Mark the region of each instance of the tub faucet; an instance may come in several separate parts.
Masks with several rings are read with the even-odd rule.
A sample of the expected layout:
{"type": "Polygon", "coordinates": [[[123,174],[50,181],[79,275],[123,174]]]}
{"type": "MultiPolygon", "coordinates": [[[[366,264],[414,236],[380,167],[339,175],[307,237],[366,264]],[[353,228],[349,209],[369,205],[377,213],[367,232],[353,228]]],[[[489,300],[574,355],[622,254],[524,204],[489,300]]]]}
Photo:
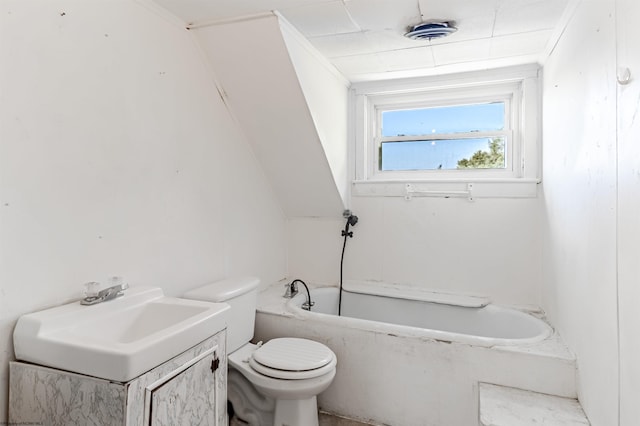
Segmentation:
{"type": "Polygon", "coordinates": [[[307,301],[301,305],[302,309],[310,311],[312,306],[314,306],[315,302],[312,303],[309,289],[305,282],[299,279],[294,279],[290,284],[286,284],[286,291],[284,297],[291,298],[295,296],[298,292],[297,283],[301,283],[305,288],[307,295],[307,301]]]}
{"type": "Polygon", "coordinates": [[[115,285],[107,288],[100,291],[95,295],[89,295],[83,298],[80,302],[83,305],[91,305],[100,303],[108,301],[124,295],[124,291],[130,286],[126,283],[121,284],[115,285]]]}

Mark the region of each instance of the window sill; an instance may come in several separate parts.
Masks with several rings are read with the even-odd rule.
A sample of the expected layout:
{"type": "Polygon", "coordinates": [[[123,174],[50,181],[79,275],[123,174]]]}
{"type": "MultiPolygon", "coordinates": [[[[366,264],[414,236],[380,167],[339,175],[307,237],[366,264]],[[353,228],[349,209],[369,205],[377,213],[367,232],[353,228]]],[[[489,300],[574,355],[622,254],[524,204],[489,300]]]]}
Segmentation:
{"type": "Polygon", "coordinates": [[[488,179],[428,180],[387,180],[365,181],[353,181],[352,188],[352,196],[402,197],[409,200],[413,198],[422,197],[451,198],[464,198],[472,200],[479,198],[537,198],[539,179],[522,178],[514,179],[488,179]]]}

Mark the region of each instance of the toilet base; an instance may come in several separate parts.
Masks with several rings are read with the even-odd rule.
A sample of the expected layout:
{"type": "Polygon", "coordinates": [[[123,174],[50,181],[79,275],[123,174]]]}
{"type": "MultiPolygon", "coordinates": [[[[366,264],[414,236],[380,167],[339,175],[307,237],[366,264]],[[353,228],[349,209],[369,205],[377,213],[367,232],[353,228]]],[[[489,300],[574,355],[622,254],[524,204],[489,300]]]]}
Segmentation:
{"type": "Polygon", "coordinates": [[[317,400],[316,395],[307,399],[292,400],[280,399],[276,400],[274,416],[274,426],[296,426],[300,425],[311,426],[318,426],[318,417],[317,400]]]}
{"type": "Polygon", "coordinates": [[[241,373],[231,367],[228,372],[227,397],[232,406],[235,413],[236,417],[251,425],[268,426],[272,426],[275,407],[275,399],[260,394],[248,381],[241,373]]]}

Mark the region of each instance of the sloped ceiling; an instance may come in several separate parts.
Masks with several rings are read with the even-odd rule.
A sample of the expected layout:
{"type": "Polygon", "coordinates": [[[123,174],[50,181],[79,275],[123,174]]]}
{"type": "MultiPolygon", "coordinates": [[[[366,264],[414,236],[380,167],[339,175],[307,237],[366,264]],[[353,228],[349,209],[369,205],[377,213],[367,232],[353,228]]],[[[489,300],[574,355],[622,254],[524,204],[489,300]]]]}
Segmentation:
{"type": "Polygon", "coordinates": [[[280,201],[281,206],[288,217],[340,217],[346,205],[347,167],[346,126],[348,82],[331,73],[332,68],[325,68],[325,72],[317,75],[297,69],[292,59],[292,50],[296,51],[298,60],[310,62],[308,69],[322,72],[323,67],[314,56],[303,57],[305,48],[288,48],[277,14],[268,14],[262,16],[200,27],[194,31],[211,63],[219,85],[224,93],[225,100],[250,143],[280,201]],[[326,89],[321,97],[303,89],[304,83],[326,89]],[[331,109],[338,111],[339,116],[332,119],[322,112],[331,109]],[[319,104],[325,99],[330,103],[327,108],[319,104]]]}
{"type": "Polygon", "coordinates": [[[464,71],[535,62],[540,61],[554,42],[566,21],[564,14],[570,0],[153,0],[186,22],[196,26],[214,21],[277,10],[328,59],[349,81],[358,81],[464,71]],[[403,37],[409,26],[431,19],[453,20],[459,30],[449,37],[430,41],[415,41],[403,37]]]}

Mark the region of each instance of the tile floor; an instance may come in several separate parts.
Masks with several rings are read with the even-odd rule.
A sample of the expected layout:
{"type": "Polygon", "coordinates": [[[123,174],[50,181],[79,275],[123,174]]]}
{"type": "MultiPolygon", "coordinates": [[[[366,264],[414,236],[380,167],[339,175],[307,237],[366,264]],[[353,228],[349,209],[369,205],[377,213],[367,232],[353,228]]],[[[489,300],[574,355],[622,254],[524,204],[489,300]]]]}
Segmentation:
{"type": "MultiPolygon", "coordinates": [[[[324,413],[320,413],[319,418],[319,426],[369,426],[369,424],[363,423],[348,419],[331,415],[324,413]]],[[[248,424],[237,419],[231,419],[229,426],[245,426],[248,424]]]]}
{"type": "Polygon", "coordinates": [[[331,415],[323,413],[320,413],[319,418],[319,426],[369,426],[369,423],[363,423],[353,420],[331,415]]]}

